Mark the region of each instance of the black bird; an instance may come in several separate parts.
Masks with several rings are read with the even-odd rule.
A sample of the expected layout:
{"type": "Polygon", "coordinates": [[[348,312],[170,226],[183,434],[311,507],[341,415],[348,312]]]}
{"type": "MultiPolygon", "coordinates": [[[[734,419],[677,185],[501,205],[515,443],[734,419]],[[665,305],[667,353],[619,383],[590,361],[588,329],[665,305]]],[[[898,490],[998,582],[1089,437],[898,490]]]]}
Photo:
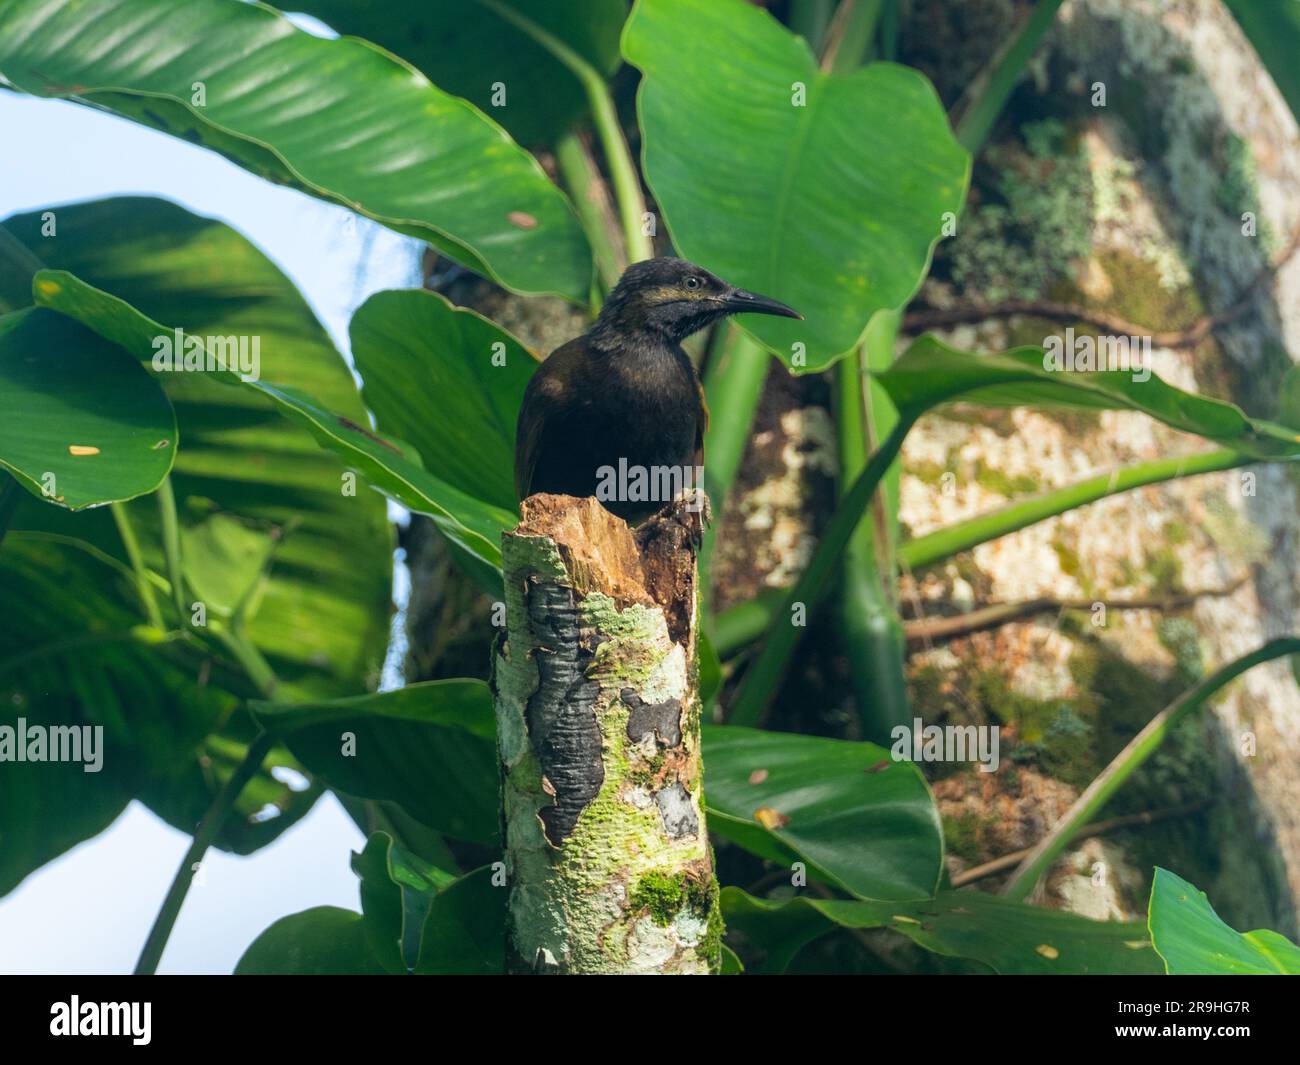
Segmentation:
{"type": "Polygon", "coordinates": [[[670,501],[682,486],[697,485],[708,415],[699,381],[680,341],[729,314],[753,313],[802,318],[795,310],[775,300],[736,288],[698,266],[678,258],[660,257],[631,265],[610,294],[590,332],[557,348],[536,371],[526,390],[517,423],[515,481],[520,500],[540,492],[595,497],[612,512],[632,523],[644,520],[670,501]]]}

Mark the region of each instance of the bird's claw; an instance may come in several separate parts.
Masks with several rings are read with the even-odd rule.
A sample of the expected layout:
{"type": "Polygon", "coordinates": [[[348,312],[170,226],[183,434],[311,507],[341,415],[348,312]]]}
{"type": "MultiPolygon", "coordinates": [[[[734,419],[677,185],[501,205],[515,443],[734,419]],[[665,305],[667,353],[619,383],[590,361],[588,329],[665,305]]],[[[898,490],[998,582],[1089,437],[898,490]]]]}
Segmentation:
{"type": "Polygon", "coordinates": [[[684,530],[697,552],[701,545],[705,529],[712,524],[712,513],[709,498],[702,488],[688,488],[667,504],[635,530],[638,541],[643,545],[651,539],[660,535],[667,524],[675,525],[684,530]]]}
{"type": "Polygon", "coordinates": [[[670,504],[672,517],[689,532],[694,546],[698,549],[702,542],[705,530],[712,524],[712,513],[710,499],[702,487],[692,487],[687,489],[670,504]]]}

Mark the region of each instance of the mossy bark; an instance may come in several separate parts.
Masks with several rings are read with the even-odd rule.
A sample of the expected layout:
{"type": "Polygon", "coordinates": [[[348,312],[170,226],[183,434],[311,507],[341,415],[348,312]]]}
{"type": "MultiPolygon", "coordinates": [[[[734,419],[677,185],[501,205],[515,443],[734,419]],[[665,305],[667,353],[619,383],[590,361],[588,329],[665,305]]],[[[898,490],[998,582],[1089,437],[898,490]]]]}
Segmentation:
{"type": "Polygon", "coordinates": [[[653,518],[634,533],[592,499],[539,495],[524,502],[521,524],[503,538],[507,632],[495,656],[493,681],[503,779],[503,805],[510,888],[508,952],[516,972],[579,973],[712,973],[718,970],[721,931],[717,889],[702,808],[695,598],[695,542],[691,514],[680,508],[653,518]]]}

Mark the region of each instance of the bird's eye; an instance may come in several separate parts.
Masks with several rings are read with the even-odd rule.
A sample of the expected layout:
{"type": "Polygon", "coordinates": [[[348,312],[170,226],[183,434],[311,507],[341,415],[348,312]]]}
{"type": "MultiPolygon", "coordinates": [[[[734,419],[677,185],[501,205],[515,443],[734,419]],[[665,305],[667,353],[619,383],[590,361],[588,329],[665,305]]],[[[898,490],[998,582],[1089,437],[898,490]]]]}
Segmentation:
{"type": "Polygon", "coordinates": [[[699,278],[693,276],[685,279],[685,287],[690,290],[695,290],[699,288],[701,283],[699,278]]]}

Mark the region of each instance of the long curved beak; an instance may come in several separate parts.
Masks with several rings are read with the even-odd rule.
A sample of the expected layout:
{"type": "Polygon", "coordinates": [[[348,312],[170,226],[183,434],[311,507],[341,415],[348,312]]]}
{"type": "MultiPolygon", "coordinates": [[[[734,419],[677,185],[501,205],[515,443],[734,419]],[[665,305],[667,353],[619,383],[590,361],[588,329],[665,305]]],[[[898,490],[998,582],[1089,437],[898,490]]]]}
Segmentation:
{"type": "Polygon", "coordinates": [[[723,301],[730,313],[754,313],[792,318],[802,320],[804,316],[780,301],[741,289],[733,289],[723,301]]]}

